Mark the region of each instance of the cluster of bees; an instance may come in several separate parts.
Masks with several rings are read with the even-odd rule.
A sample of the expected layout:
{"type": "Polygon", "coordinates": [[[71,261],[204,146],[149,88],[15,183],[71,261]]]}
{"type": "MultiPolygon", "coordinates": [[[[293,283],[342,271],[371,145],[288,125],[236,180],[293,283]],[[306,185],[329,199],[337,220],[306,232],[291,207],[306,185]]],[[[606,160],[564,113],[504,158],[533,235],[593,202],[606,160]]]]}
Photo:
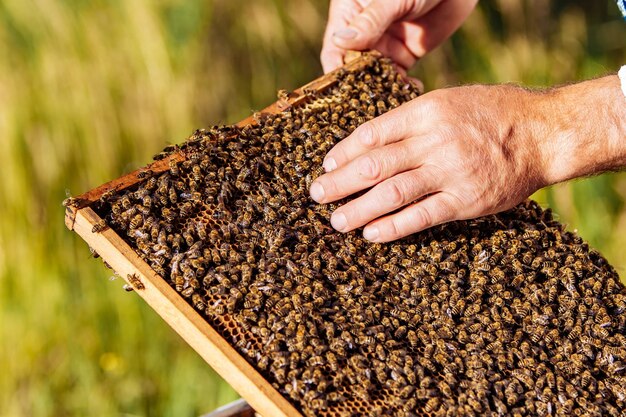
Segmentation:
{"type": "Polygon", "coordinates": [[[183,145],[170,147],[154,158],[169,158],[171,152],[184,152],[183,163],[170,158],[169,169],[163,173],[142,172],[139,186],[105,197],[97,209],[108,225],[122,235],[146,262],[201,313],[271,384],[307,416],[572,416],[623,415],[626,409],[626,292],[614,270],[601,256],[551,218],[551,214],[529,201],[503,214],[443,225],[388,245],[366,242],[357,231],[341,235],[330,228],[329,217],[337,204],[317,205],[307,196],[310,183],[322,173],[322,160],[331,147],[361,124],[416,97],[418,91],[395,71],[388,59],[373,59],[363,70],[339,72],[337,82],[325,92],[306,91],[308,102],[274,115],[255,114],[255,123],[242,127],[224,126],[198,131],[183,145]]]}

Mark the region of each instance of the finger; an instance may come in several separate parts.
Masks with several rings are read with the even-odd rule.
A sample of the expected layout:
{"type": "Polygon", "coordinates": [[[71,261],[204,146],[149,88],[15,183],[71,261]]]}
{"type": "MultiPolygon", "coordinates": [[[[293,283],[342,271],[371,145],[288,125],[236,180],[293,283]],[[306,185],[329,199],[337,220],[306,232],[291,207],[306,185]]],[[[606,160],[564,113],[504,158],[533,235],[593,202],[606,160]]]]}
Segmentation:
{"type": "Polygon", "coordinates": [[[355,129],[353,133],[334,146],[327,154],[322,165],[327,172],[332,171],[346,164],[361,155],[372,150],[407,138],[413,136],[415,124],[415,115],[411,106],[403,105],[367,122],[355,129]]]}
{"type": "Polygon", "coordinates": [[[331,216],[331,224],[337,231],[346,232],[362,226],[386,214],[396,210],[428,194],[436,192],[441,185],[441,177],[437,177],[432,171],[420,168],[398,174],[377,185],[364,195],[338,208],[331,216]]]}
{"type": "Polygon", "coordinates": [[[415,2],[405,1],[372,0],[354,19],[350,20],[350,27],[335,33],[333,39],[336,45],[344,49],[351,49],[360,50],[372,48],[390,26],[394,22],[408,16],[416,17],[426,12],[441,0],[433,0],[423,1],[418,5],[412,4],[415,2]]]}
{"type": "Polygon", "coordinates": [[[325,74],[330,72],[342,66],[345,53],[346,52],[335,47],[329,48],[324,46],[321,53],[320,57],[322,65],[323,70],[325,74]]]}
{"type": "Polygon", "coordinates": [[[405,43],[390,34],[384,34],[373,47],[386,56],[392,59],[395,63],[400,65],[403,69],[409,69],[414,65],[418,58],[406,47],[405,43]]]}
{"type": "Polygon", "coordinates": [[[428,197],[423,200],[413,204],[398,212],[375,221],[365,227],[363,234],[364,238],[374,242],[386,242],[396,240],[431,227],[440,224],[457,219],[457,215],[462,209],[458,200],[450,194],[445,192],[439,192],[428,197]]]}
{"type": "Polygon", "coordinates": [[[336,0],[331,2],[329,10],[328,20],[324,36],[322,49],[320,56],[321,61],[325,74],[343,65],[343,59],[346,50],[335,45],[333,41],[333,34],[347,28],[350,20],[362,9],[353,9],[359,6],[350,2],[336,0]]]}
{"type": "Polygon", "coordinates": [[[456,31],[471,13],[478,0],[449,0],[440,3],[428,13],[412,21],[398,22],[389,27],[389,33],[404,43],[414,56],[420,58],[430,51],[434,49],[456,31]]]}
{"type": "Polygon", "coordinates": [[[413,154],[410,149],[416,148],[408,141],[404,141],[373,150],[332,172],[321,176],[315,180],[311,186],[310,193],[312,198],[319,203],[325,203],[337,200],[373,186],[386,179],[398,173],[418,167],[421,162],[418,156],[413,154]]]}

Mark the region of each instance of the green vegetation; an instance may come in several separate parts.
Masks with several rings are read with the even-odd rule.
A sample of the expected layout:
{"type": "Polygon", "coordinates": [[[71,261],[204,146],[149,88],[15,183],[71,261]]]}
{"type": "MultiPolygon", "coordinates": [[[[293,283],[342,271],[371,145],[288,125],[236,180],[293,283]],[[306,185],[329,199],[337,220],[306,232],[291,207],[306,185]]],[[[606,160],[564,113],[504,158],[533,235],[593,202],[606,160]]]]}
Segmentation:
{"type": "MultiPolygon", "coordinates": [[[[67,189],[76,195],[148,162],[164,145],[181,141],[196,128],[220,122],[234,122],[272,101],[278,88],[296,88],[322,73],[317,59],[327,4],[310,0],[290,1],[116,0],[3,0],[0,4],[0,149],[3,161],[0,186],[0,416],[147,415],[194,416],[236,398],[236,394],[136,295],[122,292],[120,280],[108,280],[112,273],[90,257],[85,243],[63,227],[62,201],[67,189]]],[[[453,40],[422,61],[415,72],[430,89],[466,82],[518,82],[538,87],[569,82],[614,71],[626,61],[626,27],[612,2],[486,0],[453,40]]],[[[604,253],[624,277],[626,237],[626,175],[612,174],[542,190],[535,198],[554,208],[562,220],[604,253]]]]}

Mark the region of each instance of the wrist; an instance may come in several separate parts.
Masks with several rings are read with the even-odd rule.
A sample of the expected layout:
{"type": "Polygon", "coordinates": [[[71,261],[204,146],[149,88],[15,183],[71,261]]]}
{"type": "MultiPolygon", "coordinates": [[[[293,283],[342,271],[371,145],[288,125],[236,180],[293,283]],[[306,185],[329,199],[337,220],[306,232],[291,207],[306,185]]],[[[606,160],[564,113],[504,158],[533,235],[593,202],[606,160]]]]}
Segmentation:
{"type": "Polygon", "coordinates": [[[540,105],[544,93],[527,89],[521,87],[505,86],[505,88],[510,89],[507,93],[507,100],[503,103],[497,103],[509,117],[504,117],[505,123],[504,127],[509,132],[506,140],[510,142],[506,147],[511,155],[515,156],[518,173],[517,178],[525,178],[527,191],[531,193],[551,184],[551,165],[553,151],[544,139],[545,135],[541,132],[545,117],[540,105]]]}
{"type": "Polygon", "coordinates": [[[618,77],[614,75],[541,92],[532,93],[535,99],[535,103],[529,115],[532,131],[539,155],[538,162],[546,185],[550,185],[578,177],[587,176],[610,170],[616,170],[626,165],[626,108],[618,77]]]}

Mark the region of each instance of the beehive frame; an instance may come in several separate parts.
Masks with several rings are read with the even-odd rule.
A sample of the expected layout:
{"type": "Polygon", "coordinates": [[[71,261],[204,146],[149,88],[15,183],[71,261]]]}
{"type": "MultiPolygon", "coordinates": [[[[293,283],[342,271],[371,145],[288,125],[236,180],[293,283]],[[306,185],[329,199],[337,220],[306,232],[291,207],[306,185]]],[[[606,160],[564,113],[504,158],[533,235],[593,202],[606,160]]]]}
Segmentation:
{"type": "MultiPolygon", "coordinates": [[[[286,399],[190,305],[130,247],[111,227],[99,233],[92,232],[93,227],[103,219],[90,207],[106,193],[122,191],[142,181],[138,173],[149,170],[156,174],[167,170],[171,159],[181,161],[185,159],[184,151],[179,151],[149,165],[102,185],[75,198],[76,204],[65,209],[65,225],[84,239],[116,273],[120,275],[191,347],[261,415],[280,417],[302,417],[301,413],[286,399]],[[135,279],[129,280],[132,275],[135,279]]],[[[321,77],[292,92],[287,100],[279,100],[262,110],[261,113],[274,114],[307,101],[307,92],[321,93],[337,81],[338,70],[321,77]]],[[[376,51],[366,54],[348,53],[343,70],[358,70],[364,68],[380,55],[376,51]]],[[[239,128],[255,122],[251,116],[236,124],[239,128]]]]}

